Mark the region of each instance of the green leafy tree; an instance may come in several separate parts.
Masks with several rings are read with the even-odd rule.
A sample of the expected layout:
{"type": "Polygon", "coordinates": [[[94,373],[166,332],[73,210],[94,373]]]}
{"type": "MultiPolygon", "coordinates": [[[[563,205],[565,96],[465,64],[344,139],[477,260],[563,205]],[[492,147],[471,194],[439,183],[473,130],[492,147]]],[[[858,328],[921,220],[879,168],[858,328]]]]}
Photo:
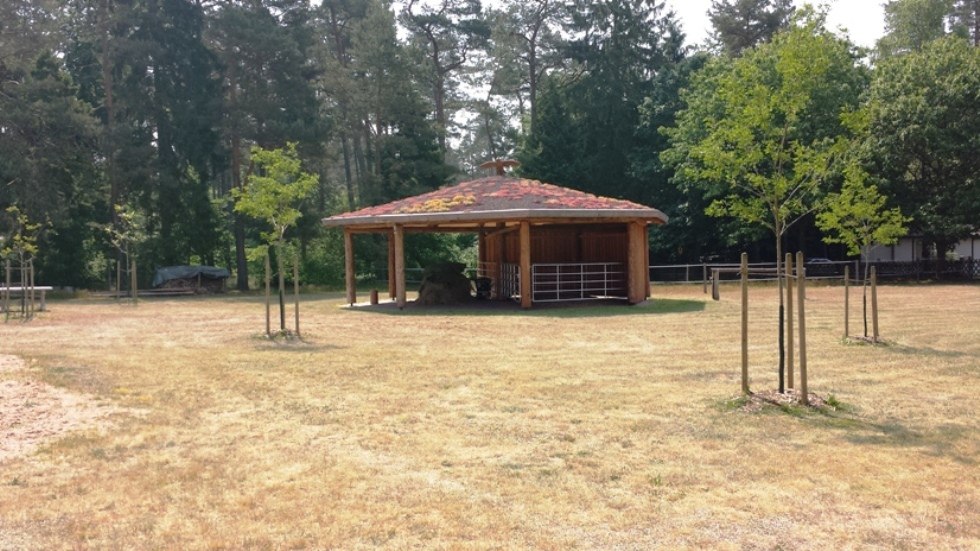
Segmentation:
{"type": "Polygon", "coordinates": [[[455,85],[459,82],[453,78],[470,60],[477,52],[486,48],[491,31],[483,15],[481,2],[477,0],[443,0],[430,4],[414,0],[407,0],[402,12],[401,21],[412,34],[417,47],[424,57],[424,65],[431,87],[440,148],[446,153],[450,111],[448,105],[455,85]]]}
{"type": "Polygon", "coordinates": [[[494,84],[499,86],[503,83],[511,81],[510,87],[523,112],[527,103],[527,130],[531,131],[537,115],[537,105],[539,86],[547,71],[560,66],[562,62],[560,53],[565,41],[561,36],[560,29],[563,23],[563,6],[558,0],[510,0],[505,3],[501,18],[497,20],[498,25],[494,30],[494,46],[492,52],[494,64],[494,84]]]}
{"type": "Polygon", "coordinates": [[[674,145],[665,158],[676,163],[684,181],[700,182],[707,192],[719,195],[706,210],[713,216],[730,216],[746,224],[766,227],[774,236],[779,287],[779,389],[783,391],[784,359],[782,322],[783,314],[782,240],[789,227],[814,211],[834,175],[834,142],[848,132],[840,120],[843,114],[856,109],[866,80],[848,45],[824,29],[822,17],[807,13],[799,24],[775,36],[771,43],[760,45],[733,62],[717,60],[704,69],[710,77],[700,82],[708,87],[707,92],[696,89],[683,94],[688,106],[678,117],[678,127],[666,130],[674,145]]]}
{"type": "Polygon", "coordinates": [[[261,234],[266,244],[256,252],[268,252],[268,246],[274,249],[277,264],[280,317],[280,332],[286,334],[286,322],[284,257],[287,252],[287,232],[296,225],[302,214],[300,203],[315,191],[318,181],[318,176],[303,171],[295,143],[290,143],[284,148],[268,150],[256,147],[251,150],[251,167],[252,173],[243,189],[234,191],[235,211],[265,223],[269,229],[261,234]]]}
{"type": "Polygon", "coordinates": [[[775,34],[788,26],[795,9],[791,0],[713,0],[708,15],[713,28],[712,40],[725,53],[734,57],[741,55],[745,50],[758,44],[770,41],[775,34]]]}
{"type": "MultiPolygon", "coordinates": [[[[845,169],[845,181],[840,192],[827,195],[823,209],[817,215],[817,225],[825,234],[824,241],[828,243],[838,243],[845,246],[849,255],[863,254],[867,260],[873,248],[882,245],[892,245],[908,232],[905,225],[908,220],[898,208],[886,209],[886,197],[880,194],[876,186],[867,182],[868,174],[854,163],[845,169]]],[[[867,294],[870,262],[865,262],[862,300],[863,306],[864,336],[868,337],[867,294]]]]}
{"type": "Polygon", "coordinates": [[[947,37],[926,44],[921,51],[885,60],[876,70],[869,97],[869,136],[866,153],[870,172],[881,181],[881,187],[911,219],[909,229],[935,244],[940,265],[957,241],[980,229],[980,133],[980,51],[961,38],[947,37]]]}
{"type": "Polygon", "coordinates": [[[650,183],[630,168],[639,157],[656,155],[663,146],[656,132],[636,131],[642,124],[640,107],[661,89],[672,85],[667,73],[684,60],[683,34],[673,13],[666,10],[663,3],[654,1],[614,0],[587,2],[575,2],[570,18],[569,34],[578,38],[566,46],[568,70],[551,72],[545,79],[540,92],[537,118],[519,153],[522,173],[531,177],[603,195],[645,202],[655,200],[650,183]]]}
{"type": "Polygon", "coordinates": [[[945,35],[945,21],[952,11],[954,0],[890,0],[884,4],[885,34],[877,43],[880,56],[887,57],[908,52],[921,50],[924,45],[945,35]]]}
{"type": "MultiPolygon", "coordinates": [[[[275,0],[271,1],[230,0],[211,4],[207,39],[211,49],[221,61],[221,77],[225,90],[223,118],[220,124],[227,154],[228,178],[232,189],[240,190],[244,185],[244,158],[252,145],[267,148],[281,147],[288,141],[298,142],[305,156],[319,156],[328,131],[326,113],[317,99],[316,84],[321,68],[314,64],[316,39],[312,8],[307,0],[275,0]]],[[[248,290],[248,269],[246,242],[251,230],[243,218],[233,213],[237,288],[248,290]]]]}
{"type": "MultiPolygon", "coordinates": [[[[135,207],[127,205],[116,205],[114,209],[116,213],[115,221],[104,226],[103,229],[110,243],[120,254],[128,271],[133,268],[138,248],[145,243],[148,237],[146,229],[147,224],[145,214],[135,207]]],[[[120,276],[123,271],[117,264],[117,277],[116,288],[118,292],[124,288],[120,276]]],[[[132,297],[134,304],[138,301],[138,290],[135,285],[135,274],[131,274],[134,285],[131,289],[132,297]]]]}
{"type": "Polygon", "coordinates": [[[0,249],[0,256],[5,258],[15,257],[20,265],[24,266],[38,254],[38,237],[43,225],[33,221],[18,206],[12,205],[5,210],[8,220],[8,230],[3,237],[0,249]]]}
{"type": "Polygon", "coordinates": [[[974,47],[980,47],[980,0],[956,0],[953,5],[953,10],[950,16],[950,22],[953,34],[969,39],[974,47]]]}

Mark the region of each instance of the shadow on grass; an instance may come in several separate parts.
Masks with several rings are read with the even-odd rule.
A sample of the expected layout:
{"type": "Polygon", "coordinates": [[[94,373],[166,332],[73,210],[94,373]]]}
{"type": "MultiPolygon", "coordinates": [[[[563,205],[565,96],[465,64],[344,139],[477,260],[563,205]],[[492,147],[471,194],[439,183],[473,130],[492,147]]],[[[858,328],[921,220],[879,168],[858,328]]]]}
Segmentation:
{"type": "Polygon", "coordinates": [[[947,458],[965,465],[975,465],[978,461],[973,455],[956,450],[956,443],[972,437],[971,430],[961,425],[945,424],[928,431],[915,430],[895,420],[877,422],[860,416],[855,407],[838,401],[831,395],[826,404],[819,407],[806,407],[796,404],[764,403],[761,408],[753,410],[744,409],[748,399],[741,396],[718,403],[718,408],[722,411],[746,413],[752,415],[787,415],[797,419],[815,429],[826,428],[842,432],[842,438],[852,444],[876,447],[917,448],[928,455],[947,458]]]}
{"type": "Polygon", "coordinates": [[[398,316],[515,316],[569,318],[583,318],[699,312],[705,310],[705,302],[696,300],[676,299],[654,299],[637,305],[629,305],[619,300],[588,301],[569,303],[552,303],[536,304],[532,309],[524,310],[516,303],[509,301],[474,301],[454,306],[423,306],[410,301],[404,309],[398,309],[394,303],[388,302],[375,305],[356,306],[346,310],[351,312],[380,314],[398,316]]]}
{"type": "Polygon", "coordinates": [[[920,356],[940,358],[952,358],[979,357],[974,353],[966,352],[955,350],[943,350],[930,347],[916,347],[897,344],[886,343],[886,350],[911,356],[920,356]]]}

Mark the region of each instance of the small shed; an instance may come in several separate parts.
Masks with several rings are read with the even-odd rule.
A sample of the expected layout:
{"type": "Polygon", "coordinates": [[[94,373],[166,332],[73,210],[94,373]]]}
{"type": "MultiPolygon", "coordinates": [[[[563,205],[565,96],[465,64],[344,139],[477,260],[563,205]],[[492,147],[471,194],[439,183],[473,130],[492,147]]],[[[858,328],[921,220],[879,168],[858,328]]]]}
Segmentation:
{"type": "Polygon", "coordinates": [[[535,303],[621,297],[633,305],[649,297],[649,266],[648,226],[667,223],[667,216],[657,209],[629,201],[603,197],[534,180],[518,178],[498,174],[415,196],[322,219],[326,227],[341,227],[344,231],[347,302],[356,303],[353,235],[360,233],[383,233],[388,236],[389,294],[401,308],[406,302],[403,235],[414,232],[472,232],[478,234],[479,252],[478,276],[490,279],[493,299],[517,299],[523,308],[530,308],[535,303]]]}
{"type": "Polygon", "coordinates": [[[196,293],[219,293],[224,292],[226,281],[231,275],[227,269],[210,266],[194,265],[181,265],[156,268],[152,282],[152,287],[156,289],[174,289],[191,290],[196,293]]]}

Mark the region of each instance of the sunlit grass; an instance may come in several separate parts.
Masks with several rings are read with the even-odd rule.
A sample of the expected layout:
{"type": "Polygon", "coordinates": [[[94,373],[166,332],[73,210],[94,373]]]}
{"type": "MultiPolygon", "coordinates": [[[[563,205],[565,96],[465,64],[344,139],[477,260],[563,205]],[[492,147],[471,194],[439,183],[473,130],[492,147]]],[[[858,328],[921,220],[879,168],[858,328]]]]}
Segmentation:
{"type": "MultiPolygon", "coordinates": [[[[807,302],[810,390],[838,405],[821,411],[774,407],[750,414],[739,408],[739,312],[737,287],[725,285],[719,303],[702,294],[700,286],[654,287],[655,301],[636,307],[612,304],[520,311],[516,308],[460,309],[344,308],[339,293],[303,297],[302,343],[265,340],[262,300],[252,297],[153,299],[134,307],[101,300],[51,301],[50,310],[31,323],[0,325],[0,351],[38,360],[24,376],[106,400],[131,413],[115,416],[112,429],[83,431],[49,443],[33,455],[0,464],[0,548],[559,548],[974,548],[980,545],[980,437],[976,397],[980,392],[980,289],[976,286],[888,286],[881,289],[883,347],[842,342],[842,288],[813,287],[807,302]]],[[[775,294],[770,286],[751,290],[751,382],[754,390],[775,389],[775,294]]],[[[856,308],[850,326],[859,328],[856,308]]]]}

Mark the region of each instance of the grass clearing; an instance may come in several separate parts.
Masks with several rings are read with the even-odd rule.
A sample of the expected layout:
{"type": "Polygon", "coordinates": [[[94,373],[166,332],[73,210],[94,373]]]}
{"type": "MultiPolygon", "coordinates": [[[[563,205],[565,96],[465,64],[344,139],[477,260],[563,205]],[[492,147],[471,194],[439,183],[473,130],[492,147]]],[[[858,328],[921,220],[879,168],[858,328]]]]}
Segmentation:
{"type": "MultiPolygon", "coordinates": [[[[739,407],[739,311],[737,287],[723,285],[720,303],[690,286],[654,287],[654,301],[648,305],[512,310],[345,309],[338,294],[304,296],[303,343],[282,344],[265,341],[262,299],[249,297],[147,299],[135,307],[95,300],[51,301],[50,311],[29,324],[0,324],[0,352],[31,359],[26,372],[0,372],[0,380],[38,380],[118,407],[111,429],[81,431],[49,442],[34,454],[0,462],[0,548],[535,548],[539,549],[652,548],[980,548],[980,435],[976,397],[980,392],[980,287],[964,286],[884,286],[879,289],[883,346],[842,343],[842,288],[808,287],[807,314],[810,390],[835,403],[821,411],[774,407],[747,413],[739,407]]],[[[751,290],[750,378],[753,390],[775,389],[775,290],[760,286],[751,290]]]]}

